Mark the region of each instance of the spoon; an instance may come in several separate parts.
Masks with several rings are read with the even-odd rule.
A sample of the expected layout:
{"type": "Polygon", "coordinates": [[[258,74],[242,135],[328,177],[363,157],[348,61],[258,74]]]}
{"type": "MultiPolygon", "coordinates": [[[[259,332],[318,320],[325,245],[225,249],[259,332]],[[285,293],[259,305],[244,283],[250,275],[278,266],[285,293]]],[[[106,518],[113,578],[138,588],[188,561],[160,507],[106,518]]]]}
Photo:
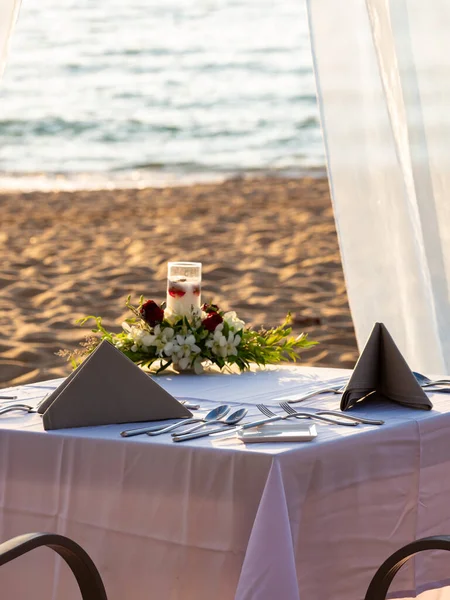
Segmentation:
{"type": "Polygon", "coordinates": [[[143,434],[154,435],[158,435],[169,432],[184,425],[202,422],[214,421],[226,415],[230,411],[230,407],[227,405],[220,405],[207,413],[204,417],[197,417],[189,419],[184,419],[168,426],[153,426],[130,430],[128,430],[121,432],[121,437],[128,437],[143,434]]]}
{"type": "MultiPolygon", "coordinates": [[[[335,425],[350,426],[354,427],[359,425],[358,422],[333,419],[328,417],[306,412],[294,412],[293,414],[277,415],[260,419],[242,424],[228,430],[226,428],[218,427],[201,431],[197,431],[190,434],[180,434],[173,437],[173,441],[181,442],[215,434],[220,437],[224,435],[228,437],[232,436],[238,431],[252,428],[269,423],[286,420],[292,418],[300,417],[317,420],[335,425]]],[[[258,409],[262,405],[257,405],[258,409]]]]}
{"type": "MultiPolygon", "coordinates": [[[[245,408],[241,408],[228,415],[221,419],[218,419],[214,421],[210,421],[206,423],[201,423],[194,425],[194,426],[182,431],[181,435],[194,432],[208,425],[219,424],[229,425],[233,425],[237,423],[245,417],[248,411],[249,410],[245,408]]],[[[179,434],[175,433],[172,433],[172,437],[175,437],[179,434]]]]}
{"type": "MultiPolygon", "coordinates": [[[[200,437],[208,436],[212,433],[222,432],[226,431],[226,428],[220,427],[214,427],[216,428],[209,429],[207,428],[202,431],[196,431],[191,433],[187,432],[183,432],[179,434],[172,434],[172,440],[175,442],[179,442],[200,437]]],[[[236,411],[220,422],[221,425],[225,424],[230,426],[238,424],[246,415],[248,411],[244,408],[236,411]]],[[[237,428],[235,428],[230,431],[233,431],[237,428]]]]}

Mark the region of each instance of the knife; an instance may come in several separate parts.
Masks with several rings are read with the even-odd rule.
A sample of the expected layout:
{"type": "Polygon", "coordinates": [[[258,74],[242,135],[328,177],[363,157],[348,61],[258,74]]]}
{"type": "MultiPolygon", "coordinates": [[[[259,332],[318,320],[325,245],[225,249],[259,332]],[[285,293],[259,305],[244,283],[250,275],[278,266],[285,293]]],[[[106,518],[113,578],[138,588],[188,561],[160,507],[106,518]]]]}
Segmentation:
{"type": "Polygon", "coordinates": [[[342,421],[337,421],[331,418],[311,413],[297,412],[294,414],[278,415],[273,417],[269,417],[243,424],[232,429],[228,429],[224,430],[222,426],[208,431],[200,431],[189,434],[181,434],[172,436],[173,441],[180,442],[207,436],[219,433],[228,436],[233,435],[238,431],[253,428],[268,423],[285,420],[290,418],[303,417],[328,423],[349,426],[357,426],[358,422],[349,421],[347,424],[342,421]]]}

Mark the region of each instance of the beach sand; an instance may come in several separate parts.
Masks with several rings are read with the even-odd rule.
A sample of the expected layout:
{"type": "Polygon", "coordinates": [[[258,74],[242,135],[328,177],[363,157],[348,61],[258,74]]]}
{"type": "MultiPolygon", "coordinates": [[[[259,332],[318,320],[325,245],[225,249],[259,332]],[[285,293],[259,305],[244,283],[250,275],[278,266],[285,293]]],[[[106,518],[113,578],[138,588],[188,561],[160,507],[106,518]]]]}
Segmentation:
{"type": "Polygon", "coordinates": [[[348,304],[327,181],[322,179],[234,179],[221,183],[154,189],[60,192],[4,193],[0,195],[0,388],[67,375],[70,371],[69,364],[54,354],[61,348],[74,349],[88,331],[74,324],[77,318],[91,314],[105,316],[105,325],[118,327],[127,313],[123,302],[130,292],[136,301],[140,295],[160,301],[165,299],[167,260],[190,260],[203,262],[203,300],[220,304],[222,308],[237,311],[240,317],[254,326],[279,325],[288,311],[293,312],[295,333],[306,332],[321,344],[301,354],[303,364],[352,368],[358,355],[348,304]]]}

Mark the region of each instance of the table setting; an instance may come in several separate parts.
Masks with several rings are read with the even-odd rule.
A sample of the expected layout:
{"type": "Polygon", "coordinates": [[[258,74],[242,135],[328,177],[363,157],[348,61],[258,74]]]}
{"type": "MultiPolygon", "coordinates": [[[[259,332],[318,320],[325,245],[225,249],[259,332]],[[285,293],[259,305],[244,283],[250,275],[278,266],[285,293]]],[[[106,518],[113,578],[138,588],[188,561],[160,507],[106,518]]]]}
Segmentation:
{"type": "MultiPolygon", "coordinates": [[[[411,371],[385,326],[377,322],[353,370],[278,364],[279,348],[291,350],[306,337],[290,339],[288,329],[261,333],[260,363],[247,362],[249,354],[239,354],[240,343],[251,342],[244,352],[253,352],[254,331],[248,334],[235,313],[228,321],[218,307],[196,307],[195,318],[217,325],[209,332],[200,322],[188,333],[189,315],[184,314],[179,325],[186,329],[161,343],[164,317],[143,299],[120,334],[110,334],[96,317],[95,331],[99,338],[68,377],[3,389],[0,407],[0,523],[5,539],[30,530],[56,531],[82,542],[98,566],[112,599],[152,597],[206,600],[213,594],[224,600],[335,598],[349,600],[361,599],[376,569],[390,553],[415,538],[441,533],[450,527],[450,511],[445,495],[450,492],[448,428],[450,424],[450,379],[411,371]],[[219,335],[239,343],[225,357],[214,343],[215,329],[222,324],[219,335]],[[180,344],[175,357],[173,337],[197,335],[188,352],[180,344]],[[213,360],[198,360],[197,342],[213,360]],[[181,364],[181,350],[188,361],[181,364]]],[[[447,585],[445,560],[424,556],[402,569],[392,587],[398,598],[447,585]]],[[[24,558],[30,577],[19,582],[19,594],[31,593],[35,577],[40,583],[36,600],[58,594],[70,600],[76,597],[68,576],[48,558],[50,569],[38,569],[24,558]]],[[[177,311],[189,308],[180,303],[182,284],[171,271],[167,288],[175,294],[177,311]]],[[[0,573],[0,584],[17,583],[19,567],[0,573]]],[[[189,285],[189,303],[200,302],[201,283],[189,285]]]]}

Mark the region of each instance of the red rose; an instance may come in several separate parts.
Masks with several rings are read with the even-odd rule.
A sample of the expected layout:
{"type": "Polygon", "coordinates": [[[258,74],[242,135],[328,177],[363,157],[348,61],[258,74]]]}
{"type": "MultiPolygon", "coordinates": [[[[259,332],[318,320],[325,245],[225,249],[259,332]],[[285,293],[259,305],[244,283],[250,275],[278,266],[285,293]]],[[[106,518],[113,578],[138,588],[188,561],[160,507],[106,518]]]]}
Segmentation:
{"type": "Polygon", "coordinates": [[[219,311],[219,307],[218,306],[214,304],[210,304],[204,303],[201,308],[202,308],[203,311],[207,313],[214,313],[219,311]]]}
{"type": "Polygon", "coordinates": [[[140,310],[140,314],[143,320],[147,323],[152,327],[162,322],[164,318],[164,310],[159,306],[152,300],[147,300],[142,306],[140,310]]]}
{"type": "Polygon", "coordinates": [[[209,331],[209,332],[213,332],[219,324],[223,322],[223,318],[222,317],[219,313],[215,312],[210,312],[208,315],[202,322],[203,327],[209,331]]]}

